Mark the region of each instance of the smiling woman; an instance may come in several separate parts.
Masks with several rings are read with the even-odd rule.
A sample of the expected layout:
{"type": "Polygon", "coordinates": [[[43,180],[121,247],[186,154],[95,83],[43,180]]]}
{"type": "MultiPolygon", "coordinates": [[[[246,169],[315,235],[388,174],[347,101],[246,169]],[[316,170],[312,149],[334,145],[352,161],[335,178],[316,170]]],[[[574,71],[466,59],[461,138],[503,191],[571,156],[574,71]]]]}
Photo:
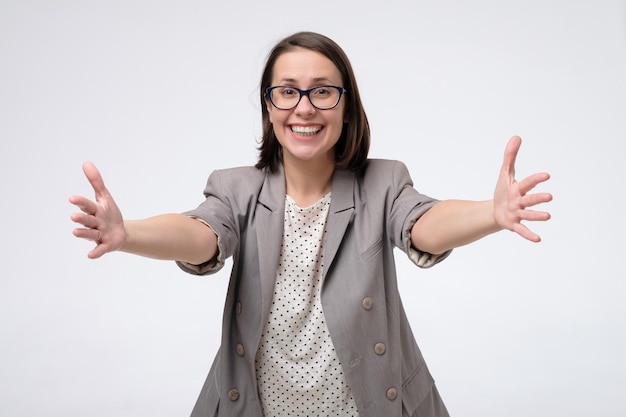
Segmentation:
{"type": "Polygon", "coordinates": [[[280,143],[282,151],[282,162],[286,172],[305,175],[299,178],[287,177],[287,193],[296,199],[297,204],[307,205],[318,199],[330,190],[330,182],[335,162],[335,145],[339,141],[344,122],[345,104],[341,99],[343,81],[338,69],[330,60],[321,53],[302,48],[296,48],[282,54],[275,62],[272,72],[272,87],[268,87],[269,95],[265,103],[276,139],[280,143]],[[305,177],[326,179],[326,184],[309,184],[316,187],[320,190],[310,196],[302,195],[294,182],[306,181],[305,177]],[[327,108],[321,109],[313,104],[318,101],[325,104],[327,108]],[[321,88],[327,84],[339,86],[321,88]],[[304,100],[300,91],[306,91],[304,100]],[[277,98],[281,106],[276,106],[277,98]],[[315,94],[311,100],[311,92],[315,94]]]}
{"type": "Polygon", "coordinates": [[[263,136],[258,163],[254,166],[213,171],[204,190],[205,199],[196,209],[180,214],[166,214],[142,220],[125,220],[95,167],[87,162],[83,169],[97,196],[95,201],[76,195],[69,200],[82,210],[71,218],[81,225],[73,234],[98,244],[89,254],[92,259],[117,250],[155,258],[174,260],[186,272],[201,275],[216,273],[232,258],[233,265],[223,318],[222,343],[191,416],[367,416],[442,417],[448,414],[411,331],[399,294],[393,254],[397,247],[418,267],[429,268],[446,258],[452,249],[506,228],[533,242],[541,240],[522,221],[546,221],[550,213],[526,209],[553,199],[549,193],[530,193],[534,187],[550,178],[546,172],[515,181],[515,160],[522,140],[515,136],[508,142],[493,198],[486,201],[452,200],[440,201],[417,192],[405,165],[400,161],[367,159],[371,134],[351,65],[341,48],[332,40],[318,33],[300,32],[281,40],[270,53],[261,80],[263,136]]]}

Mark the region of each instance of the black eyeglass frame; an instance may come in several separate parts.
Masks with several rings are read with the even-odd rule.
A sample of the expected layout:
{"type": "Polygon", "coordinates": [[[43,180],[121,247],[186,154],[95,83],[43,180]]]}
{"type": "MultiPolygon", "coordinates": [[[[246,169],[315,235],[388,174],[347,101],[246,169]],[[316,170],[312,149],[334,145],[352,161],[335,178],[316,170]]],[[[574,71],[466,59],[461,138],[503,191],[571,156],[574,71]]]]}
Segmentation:
{"type": "Polygon", "coordinates": [[[319,110],[329,110],[335,108],[339,103],[342,96],[348,91],[343,87],[336,86],[330,85],[326,85],[316,86],[306,90],[302,90],[296,87],[290,86],[279,85],[277,86],[270,86],[265,89],[265,95],[269,100],[273,106],[280,110],[290,110],[298,106],[303,96],[306,96],[313,107],[319,110]],[[329,107],[324,107],[322,108],[317,106],[311,101],[310,94],[313,91],[320,88],[332,88],[338,90],[339,94],[337,101],[333,106],[329,107]],[[293,106],[289,107],[280,107],[276,105],[272,99],[272,95],[271,92],[277,88],[289,88],[299,92],[299,97],[297,101],[293,106]]]}

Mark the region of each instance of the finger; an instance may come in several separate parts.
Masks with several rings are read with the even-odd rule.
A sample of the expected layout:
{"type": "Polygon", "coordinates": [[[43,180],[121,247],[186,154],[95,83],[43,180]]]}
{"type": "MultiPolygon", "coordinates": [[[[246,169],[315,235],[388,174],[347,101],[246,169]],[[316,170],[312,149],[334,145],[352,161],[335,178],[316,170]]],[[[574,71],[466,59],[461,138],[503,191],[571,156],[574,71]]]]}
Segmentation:
{"type": "Polygon", "coordinates": [[[533,232],[524,225],[520,223],[518,223],[513,226],[513,231],[515,232],[522,237],[532,242],[539,243],[541,240],[540,236],[533,232]]]}
{"type": "Polygon", "coordinates": [[[528,194],[521,198],[521,204],[525,207],[531,207],[540,204],[549,202],[553,200],[552,194],[548,193],[536,193],[532,194],[528,194]]]}
{"type": "Polygon", "coordinates": [[[96,259],[102,256],[108,252],[106,248],[106,244],[100,243],[92,250],[87,254],[88,258],[92,259],[96,259]]]}
{"type": "Polygon", "coordinates": [[[87,228],[94,229],[99,226],[98,220],[92,215],[84,213],[80,213],[72,213],[70,217],[73,222],[83,225],[87,228]]]}
{"type": "Polygon", "coordinates": [[[515,176],[515,164],[517,155],[521,145],[521,138],[518,136],[513,136],[508,142],[505,149],[501,173],[509,175],[512,180],[515,176]]]}
{"type": "Polygon", "coordinates": [[[519,181],[518,182],[518,186],[521,194],[524,195],[534,188],[538,185],[549,180],[550,178],[550,174],[546,172],[539,172],[541,173],[536,173],[529,176],[519,181]]]}
{"type": "Polygon", "coordinates": [[[99,244],[101,243],[101,234],[99,230],[91,228],[77,228],[73,230],[74,236],[87,240],[93,241],[99,244]]]}
{"type": "Polygon", "coordinates": [[[85,213],[93,215],[96,213],[97,207],[95,202],[85,197],[81,196],[72,196],[68,199],[70,203],[77,206],[79,209],[85,213]]]}
{"type": "Polygon", "coordinates": [[[521,220],[526,221],[545,221],[550,220],[551,216],[549,212],[542,211],[528,210],[524,210],[520,216],[521,220]]]}

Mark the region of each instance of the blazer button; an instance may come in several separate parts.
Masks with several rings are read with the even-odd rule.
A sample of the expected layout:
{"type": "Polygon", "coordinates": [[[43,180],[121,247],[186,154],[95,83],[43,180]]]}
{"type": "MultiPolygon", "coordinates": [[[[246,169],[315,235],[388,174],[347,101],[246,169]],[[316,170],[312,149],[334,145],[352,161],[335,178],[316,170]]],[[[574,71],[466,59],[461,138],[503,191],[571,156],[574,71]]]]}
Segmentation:
{"type": "Polygon", "coordinates": [[[390,400],[395,400],[397,397],[397,389],[395,388],[389,388],[386,393],[387,398],[390,400]]]}
{"type": "Polygon", "coordinates": [[[228,396],[229,400],[234,401],[238,400],[239,396],[239,391],[236,389],[234,388],[228,391],[228,396]]]}
{"type": "Polygon", "coordinates": [[[242,306],[241,302],[237,302],[236,305],[236,313],[237,315],[241,314],[242,310],[242,306]]]}
{"type": "Polygon", "coordinates": [[[245,352],[244,346],[242,344],[238,343],[236,346],[236,351],[239,356],[244,356],[245,352]]]}
{"type": "Polygon", "coordinates": [[[385,344],[381,343],[377,343],[374,347],[374,350],[377,355],[382,355],[386,352],[386,348],[385,344]]]}
{"type": "Polygon", "coordinates": [[[367,297],[363,299],[362,304],[362,305],[365,310],[371,310],[373,306],[373,302],[372,298],[368,297],[367,297]]]}

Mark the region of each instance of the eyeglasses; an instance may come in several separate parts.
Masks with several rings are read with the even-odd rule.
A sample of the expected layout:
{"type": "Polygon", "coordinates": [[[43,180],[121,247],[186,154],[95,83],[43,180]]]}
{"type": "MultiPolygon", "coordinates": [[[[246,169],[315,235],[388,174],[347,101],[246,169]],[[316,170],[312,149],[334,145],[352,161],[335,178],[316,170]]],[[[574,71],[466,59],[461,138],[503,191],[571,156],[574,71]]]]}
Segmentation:
{"type": "Polygon", "coordinates": [[[307,96],[312,106],[318,109],[323,110],[331,109],[337,106],[343,94],[347,91],[345,88],[336,86],[319,86],[306,90],[302,90],[298,88],[290,86],[272,86],[265,89],[265,95],[276,108],[283,110],[289,110],[295,108],[299,103],[303,96],[307,96]]]}

